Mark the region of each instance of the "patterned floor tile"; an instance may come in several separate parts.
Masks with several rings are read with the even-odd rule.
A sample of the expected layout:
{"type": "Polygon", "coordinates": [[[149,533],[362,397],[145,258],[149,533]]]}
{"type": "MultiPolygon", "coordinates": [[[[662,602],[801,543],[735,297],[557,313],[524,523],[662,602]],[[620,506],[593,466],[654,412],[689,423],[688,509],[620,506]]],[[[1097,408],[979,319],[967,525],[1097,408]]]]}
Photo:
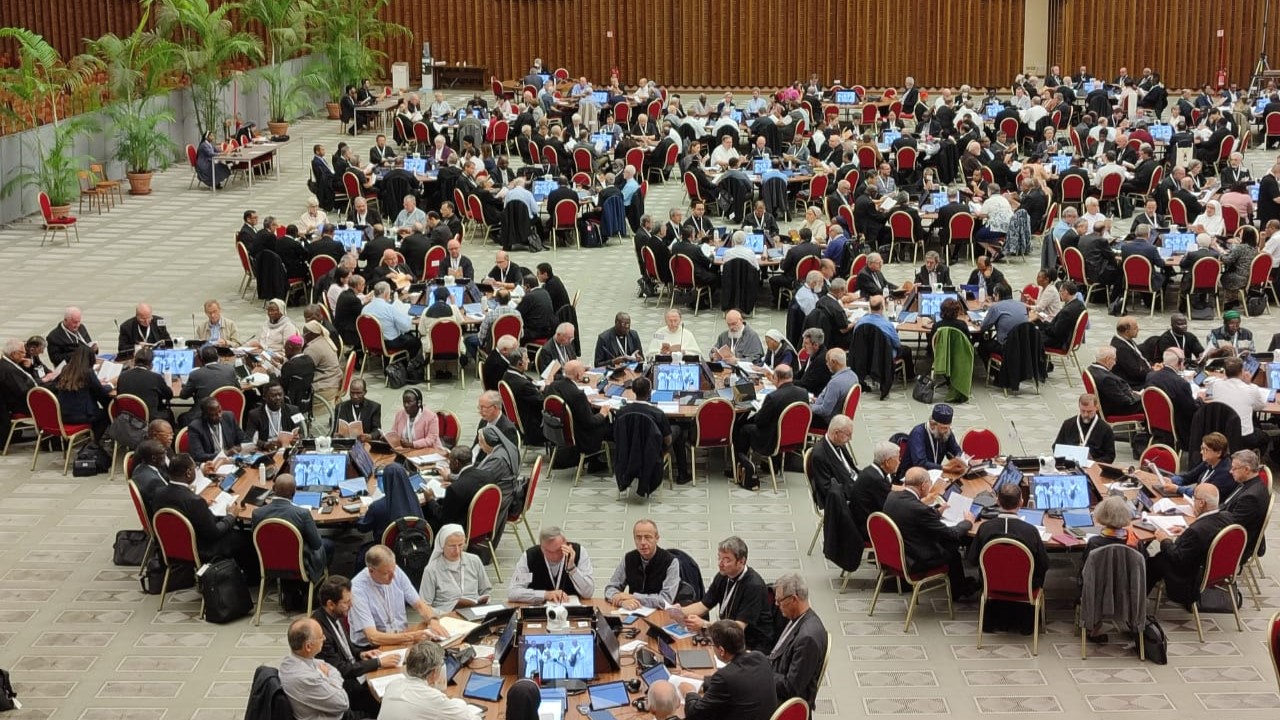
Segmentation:
{"type": "Polygon", "coordinates": [[[1254,666],[1194,666],[1176,668],[1184,683],[1234,683],[1260,681],[1264,678],[1254,666]]]}
{"type": "Polygon", "coordinates": [[[924,715],[946,715],[951,712],[946,700],[942,698],[926,697],[909,697],[905,698],[863,698],[864,711],[868,716],[897,715],[919,716],[924,715]]]}
{"type": "Polygon", "coordinates": [[[11,670],[27,673],[39,673],[62,672],[84,673],[90,670],[99,658],[92,656],[53,655],[24,655],[15,662],[11,670]]]}
{"type": "Polygon", "coordinates": [[[866,688],[893,687],[938,687],[937,677],[933,671],[886,671],[863,671],[855,672],[855,678],[859,687],[866,688]]]}
{"type": "Polygon", "coordinates": [[[1085,699],[1093,710],[1100,713],[1123,712],[1141,712],[1166,711],[1176,709],[1166,694],[1120,694],[1118,695],[1086,695],[1085,699]]]}
{"type": "Polygon", "coordinates": [[[1041,670],[1012,668],[1012,669],[974,670],[961,670],[968,687],[1029,686],[1041,686],[1049,684],[1041,670]]]}
{"type": "Polygon", "coordinates": [[[1274,692],[1241,692],[1237,693],[1195,693],[1205,710],[1267,710],[1280,709],[1280,695],[1274,692]]]}
{"type": "Polygon", "coordinates": [[[79,716],[78,720],[163,720],[167,712],[166,708],[132,708],[128,709],[116,708],[86,708],[83,713],[79,716]]]}
{"type": "Polygon", "coordinates": [[[103,684],[96,697],[103,698],[130,699],[163,698],[174,698],[178,695],[185,683],[177,681],[111,681],[103,684]]]}
{"type": "Polygon", "coordinates": [[[1155,680],[1147,669],[1142,667],[1130,668],[1119,667],[1115,668],[1094,668],[1070,668],[1072,679],[1078,684],[1155,684],[1155,680]]]}

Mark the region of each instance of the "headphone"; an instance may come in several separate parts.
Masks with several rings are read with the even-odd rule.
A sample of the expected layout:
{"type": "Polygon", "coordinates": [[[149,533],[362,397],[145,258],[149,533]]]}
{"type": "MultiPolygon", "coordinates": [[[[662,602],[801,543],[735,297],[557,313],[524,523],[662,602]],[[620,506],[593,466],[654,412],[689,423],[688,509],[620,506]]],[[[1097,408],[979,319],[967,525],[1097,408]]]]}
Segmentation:
{"type": "Polygon", "coordinates": [[[420,390],[414,387],[409,387],[403,392],[413,395],[417,402],[420,412],[423,408],[423,396],[420,390]]]}
{"type": "MultiPolygon", "coordinates": [[[[636,693],[640,691],[641,687],[641,680],[638,678],[633,678],[623,682],[630,693],[636,693]]],[[[644,712],[644,709],[637,706],[637,708],[644,712]]],[[[640,703],[640,700],[636,701],[640,703]]]]}

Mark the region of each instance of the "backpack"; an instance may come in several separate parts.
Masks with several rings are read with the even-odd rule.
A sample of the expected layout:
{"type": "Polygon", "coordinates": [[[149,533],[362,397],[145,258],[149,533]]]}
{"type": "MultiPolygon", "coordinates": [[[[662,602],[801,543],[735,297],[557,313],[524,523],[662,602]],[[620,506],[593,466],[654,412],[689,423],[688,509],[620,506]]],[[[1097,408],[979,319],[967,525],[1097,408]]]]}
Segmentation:
{"type": "Polygon", "coordinates": [[[581,246],[585,248],[597,248],[602,245],[602,241],[599,223],[589,222],[583,222],[580,228],[581,232],[581,246]]]}
{"type": "Polygon", "coordinates": [[[705,593],[705,589],[700,568],[697,562],[689,554],[682,550],[673,548],[667,548],[668,552],[676,558],[679,564],[680,583],[680,590],[677,597],[681,599],[687,593],[691,598],[689,602],[699,602],[705,593]]]}
{"type": "Polygon", "coordinates": [[[196,578],[204,603],[204,619],[210,623],[223,624],[246,616],[253,610],[253,603],[246,580],[242,571],[233,559],[221,559],[203,565],[196,573],[196,578]]]}
{"type": "Polygon", "coordinates": [[[1167,636],[1155,616],[1148,616],[1142,631],[1142,636],[1146,660],[1159,665],[1165,665],[1168,661],[1168,641],[1167,636]]]}
{"type": "Polygon", "coordinates": [[[0,711],[6,711],[15,709],[18,706],[15,700],[16,694],[11,683],[10,674],[5,670],[0,668],[0,711]]]}
{"type": "Polygon", "coordinates": [[[401,388],[408,384],[409,378],[409,372],[408,361],[397,360],[386,365],[384,372],[386,379],[387,387],[392,390],[401,388]]]}
{"type": "MultiPolygon", "coordinates": [[[[143,592],[150,595],[157,595],[161,593],[166,570],[165,562],[160,552],[154,552],[139,575],[140,584],[143,592]]],[[[171,592],[192,587],[194,583],[194,567],[189,563],[178,563],[173,566],[170,572],[169,583],[167,590],[171,592]]]]}
{"type": "Polygon", "coordinates": [[[406,573],[415,587],[420,584],[422,576],[431,556],[432,550],[431,543],[421,525],[410,525],[401,517],[395,521],[398,532],[393,550],[399,567],[406,573]]]}
{"type": "Polygon", "coordinates": [[[566,441],[563,422],[559,417],[544,410],[542,413],[542,432],[547,443],[553,445],[558,448],[566,446],[566,441]]]}
{"type": "Polygon", "coordinates": [[[110,470],[112,462],[111,455],[105,452],[99,445],[92,441],[82,446],[78,451],[73,461],[72,472],[73,476],[80,477],[93,476],[110,470]]]}
{"type": "Polygon", "coordinates": [[[136,450],[137,446],[146,438],[147,425],[139,418],[128,412],[123,412],[114,418],[106,432],[107,437],[129,450],[136,450]]]}

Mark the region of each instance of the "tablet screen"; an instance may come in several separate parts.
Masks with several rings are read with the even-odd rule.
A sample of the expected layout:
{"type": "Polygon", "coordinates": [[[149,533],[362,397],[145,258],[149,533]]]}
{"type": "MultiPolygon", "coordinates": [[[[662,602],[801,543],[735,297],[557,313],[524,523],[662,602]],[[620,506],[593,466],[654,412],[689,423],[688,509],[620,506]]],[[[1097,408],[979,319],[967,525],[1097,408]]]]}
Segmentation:
{"type": "Polygon", "coordinates": [[[622,681],[599,684],[588,687],[588,691],[590,699],[590,706],[592,710],[606,710],[611,708],[627,706],[630,702],[626,686],[622,681]]]}
{"type": "Polygon", "coordinates": [[[477,673],[471,673],[463,692],[464,697],[491,702],[497,702],[500,698],[504,680],[503,676],[493,676],[477,673]]]}

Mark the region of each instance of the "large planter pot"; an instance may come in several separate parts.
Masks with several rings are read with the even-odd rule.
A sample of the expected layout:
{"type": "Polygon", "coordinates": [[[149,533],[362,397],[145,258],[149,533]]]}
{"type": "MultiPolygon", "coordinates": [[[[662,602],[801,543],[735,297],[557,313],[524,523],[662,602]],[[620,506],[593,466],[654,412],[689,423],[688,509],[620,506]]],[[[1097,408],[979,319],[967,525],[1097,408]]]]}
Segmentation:
{"type": "Polygon", "coordinates": [[[290,123],[286,122],[268,122],[267,125],[272,137],[288,135],[290,123]]]}
{"type": "Polygon", "coordinates": [[[56,219],[68,217],[71,209],[71,204],[65,205],[52,205],[50,209],[52,218],[56,219]]]}
{"type": "Polygon", "coordinates": [[[339,103],[326,103],[326,107],[328,114],[328,119],[333,120],[337,120],[341,118],[341,111],[339,103]]]}
{"type": "Polygon", "coordinates": [[[130,191],[130,195],[147,195],[152,192],[151,187],[153,172],[138,173],[128,172],[126,174],[129,181],[130,191]]]}

